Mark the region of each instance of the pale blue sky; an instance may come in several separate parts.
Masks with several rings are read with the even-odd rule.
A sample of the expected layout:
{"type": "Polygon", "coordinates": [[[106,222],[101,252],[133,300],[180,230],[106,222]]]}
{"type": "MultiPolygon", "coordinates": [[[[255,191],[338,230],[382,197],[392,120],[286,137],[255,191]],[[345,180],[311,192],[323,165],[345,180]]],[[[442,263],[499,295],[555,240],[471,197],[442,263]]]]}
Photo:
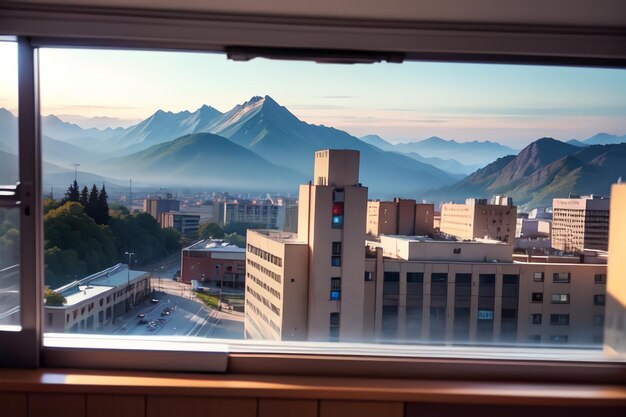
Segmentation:
{"type": "MultiPolygon", "coordinates": [[[[461,140],[495,140],[518,148],[541,136],[551,136],[558,139],[585,138],[599,132],[626,134],[626,74],[625,70],[437,63],[420,63],[357,65],[334,65],[299,62],[256,60],[249,62],[233,62],[218,54],[67,49],[46,49],[41,51],[42,110],[44,114],[102,116],[136,120],[147,117],[159,108],[170,111],[193,110],[206,103],[223,112],[255,95],[269,95],[304,121],[343,129],[355,135],[378,134],[393,142],[421,139],[434,135],[461,140]]],[[[0,70],[0,106],[14,108],[7,96],[14,52],[2,46],[0,61],[5,63],[0,70]]]]}

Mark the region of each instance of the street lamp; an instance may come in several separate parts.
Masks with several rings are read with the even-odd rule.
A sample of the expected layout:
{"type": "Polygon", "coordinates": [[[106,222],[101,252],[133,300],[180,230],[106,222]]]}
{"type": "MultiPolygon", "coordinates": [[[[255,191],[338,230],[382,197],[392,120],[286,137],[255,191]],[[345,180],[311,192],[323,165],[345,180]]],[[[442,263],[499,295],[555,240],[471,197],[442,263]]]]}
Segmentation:
{"type": "Polygon", "coordinates": [[[128,255],[128,261],[127,278],[127,282],[126,295],[127,293],[126,304],[127,308],[126,309],[128,312],[129,308],[129,298],[128,293],[130,290],[130,277],[131,259],[133,255],[136,255],[132,252],[125,252],[125,255],[128,255]]]}

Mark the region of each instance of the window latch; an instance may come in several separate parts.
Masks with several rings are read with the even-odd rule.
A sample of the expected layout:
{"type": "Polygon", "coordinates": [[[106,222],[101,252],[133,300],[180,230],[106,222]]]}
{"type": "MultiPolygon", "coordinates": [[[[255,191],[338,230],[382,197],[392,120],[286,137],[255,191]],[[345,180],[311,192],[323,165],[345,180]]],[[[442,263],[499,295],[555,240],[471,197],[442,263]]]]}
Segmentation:
{"type": "Polygon", "coordinates": [[[20,202],[20,185],[21,184],[17,183],[13,185],[0,185],[0,207],[14,207],[19,206],[20,202]]]}

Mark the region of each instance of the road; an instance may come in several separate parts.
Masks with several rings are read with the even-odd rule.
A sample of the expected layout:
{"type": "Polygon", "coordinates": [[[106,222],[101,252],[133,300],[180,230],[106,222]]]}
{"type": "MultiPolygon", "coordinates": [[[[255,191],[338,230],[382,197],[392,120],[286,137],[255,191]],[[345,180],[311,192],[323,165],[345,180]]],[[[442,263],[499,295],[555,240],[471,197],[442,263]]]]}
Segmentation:
{"type": "Polygon", "coordinates": [[[128,335],[159,335],[221,338],[230,339],[242,339],[244,333],[243,314],[235,312],[225,312],[214,310],[195,297],[190,285],[173,280],[173,276],[180,268],[180,253],[171,256],[159,262],[140,268],[151,273],[151,285],[154,291],[151,297],[159,300],[155,305],[148,300],[137,306],[131,311],[117,319],[115,323],[100,329],[97,333],[128,335]],[[165,309],[170,309],[170,314],[163,313],[165,309]],[[144,313],[143,319],[137,316],[144,313]]]}

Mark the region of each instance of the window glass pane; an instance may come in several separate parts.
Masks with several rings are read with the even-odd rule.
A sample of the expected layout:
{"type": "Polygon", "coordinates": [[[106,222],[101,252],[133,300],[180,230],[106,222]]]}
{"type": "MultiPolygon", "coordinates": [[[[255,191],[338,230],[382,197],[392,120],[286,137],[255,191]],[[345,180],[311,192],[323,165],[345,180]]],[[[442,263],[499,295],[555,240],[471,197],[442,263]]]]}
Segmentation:
{"type": "MultiPolygon", "coordinates": [[[[0,41],[0,185],[15,185],[19,180],[18,145],[18,90],[17,67],[17,46],[16,42],[0,41]]],[[[0,207],[0,325],[20,325],[19,309],[20,305],[20,229],[19,208],[0,207]]]]}
{"type": "Polygon", "coordinates": [[[619,171],[626,103],[626,75],[618,70],[420,63],[339,66],[257,59],[235,63],[218,54],[62,49],[41,49],[41,87],[44,175],[45,283],[47,287],[44,324],[47,331],[126,335],[189,336],[278,341],[362,341],[374,343],[430,343],[483,345],[594,346],[601,337],[606,305],[608,208],[610,186],[623,172],[619,171]]]}

